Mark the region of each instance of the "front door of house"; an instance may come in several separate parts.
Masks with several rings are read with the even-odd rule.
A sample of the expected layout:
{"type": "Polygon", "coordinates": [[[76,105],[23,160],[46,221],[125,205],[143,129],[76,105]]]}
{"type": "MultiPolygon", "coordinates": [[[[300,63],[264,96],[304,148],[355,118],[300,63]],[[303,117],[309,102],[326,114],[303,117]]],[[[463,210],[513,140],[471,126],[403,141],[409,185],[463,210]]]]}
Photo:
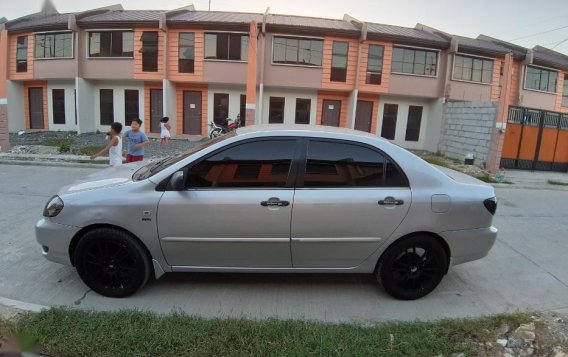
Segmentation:
{"type": "Polygon", "coordinates": [[[193,135],[201,135],[202,119],[202,110],[201,112],[202,104],[201,105],[202,97],[202,93],[199,91],[183,91],[183,133],[193,135]]]}
{"type": "Polygon", "coordinates": [[[329,100],[325,99],[323,100],[322,117],[322,125],[334,126],[339,127],[340,121],[341,101],[337,100],[329,100]]]}
{"type": "Polygon", "coordinates": [[[355,129],[357,130],[369,132],[371,131],[371,126],[373,107],[373,101],[363,101],[359,100],[357,103],[355,122],[355,129]]]}
{"type": "Polygon", "coordinates": [[[29,111],[30,129],[45,129],[44,124],[43,99],[43,88],[29,88],[29,111]]]}
{"type": "Polygon", "coordinates": [[[162,89],[150,89],[150,111],[151,133],[160,133],[160,121],[163,116],[163,93],[162,89]]]}

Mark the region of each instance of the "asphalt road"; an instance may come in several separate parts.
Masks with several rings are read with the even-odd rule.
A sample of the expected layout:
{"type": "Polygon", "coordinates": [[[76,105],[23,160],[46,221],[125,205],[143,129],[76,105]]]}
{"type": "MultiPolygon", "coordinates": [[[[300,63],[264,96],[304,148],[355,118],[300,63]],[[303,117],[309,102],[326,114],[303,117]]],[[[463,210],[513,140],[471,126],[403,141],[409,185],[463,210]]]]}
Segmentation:
{"type": "Polygon", "coordinates": [[[370,323],[387,320],[405,320],[476,316],[520,310],[568,310],[568,191],[538,190],[511,188],[498,188],[499,207],[495,222],[500,231],[495,247],[485,259],[454,267],[434,292],[419,301],[404,302],[391,299],[368,275],[339,275],[181,274],[168,274],[158,281],[152,283],[130,298],[122,299],[105,298],[89,290],[81,281],[73,268],[49,262],[42,257],[34,236],[34,224],[40,218],[44,203],[60,186],[90,173],[97,169],[0,165],[0,293],[0,297],[49,306],[65,305],[91,309],[109,309],[135,308],[163,313],[175,310],[203,317],[293,318],[335,322],[370,323]]]}

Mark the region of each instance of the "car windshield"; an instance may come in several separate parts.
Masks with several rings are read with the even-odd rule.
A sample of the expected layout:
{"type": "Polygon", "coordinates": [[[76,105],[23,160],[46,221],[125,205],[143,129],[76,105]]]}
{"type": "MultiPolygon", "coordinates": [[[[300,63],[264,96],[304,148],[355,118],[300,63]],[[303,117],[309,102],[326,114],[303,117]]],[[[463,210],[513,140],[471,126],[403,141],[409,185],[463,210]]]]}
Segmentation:
{"type": "Polygon", "coordinates": [[[237,135],[234,131],[207,141],[177,155],[164,158],[164,159],[153,161],[142,167],[135,172],[132,177],[133,181],[138,181],[146,179],[154,175],[189,156],[215,144],[237,135]]]}

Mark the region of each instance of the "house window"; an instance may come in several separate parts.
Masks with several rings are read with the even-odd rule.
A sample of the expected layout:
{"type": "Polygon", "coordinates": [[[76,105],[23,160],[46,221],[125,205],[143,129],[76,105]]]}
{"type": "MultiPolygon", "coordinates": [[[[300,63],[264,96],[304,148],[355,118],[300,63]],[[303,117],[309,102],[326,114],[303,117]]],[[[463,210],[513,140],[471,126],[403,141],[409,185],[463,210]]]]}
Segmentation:
{"type": "Polygon", "coordinates": [[[158,32],[154,31],[149,32],[145,31],[141,36],[142,46],[141,53],[142,51],[142,70],[145,72],[158,72],[158,32]]]}
{"type": "Polygon", "coordinates": [[[416,75],[435,76],[437,75],[438,52],[434,51],[401,47],[394,47],[393,51],[392,68],[392,73],[412,74],[416,75]]]}
{"type": "Polygon", "coordinates": [[[223,93],[214,93],[214,108],[213,113],[214,111],[213,118],[215,123],[219,125],[226,125],[228,116],[229,104],[229,94],[223,93]]]}
{"type": "Polygon", "coordinates": [[[310,117],[311,99],[296,98],[295,121],[296,124],[309,124],[310,122],[310,117]]]}
{"type": "Polygon", "coordinates": [[[272,95],[269,99],[269,124],[280,124],[284,122],[284,115],[285,97],[272,97],[272,95]]]}
{"type": "Polygon", "coordinates": [[[114,121],[114,112],[113,89],[100,89],[100,125],[111,125],[114,121]]]}
{"type": "Polygon", "coordinates": [[[39,59],[48,58],[73,58],[73,32],[66,32],[64,33],[43,33],[35,35],[35,58],[39,59]]]}
{"type": "Polygon", "coordinates": [[[423,110],[423,106],[409,106],[408,118],[405,139],[407,141],[418,141],[420,132],[422,114],[423,110]]]}
{"type": "Polygon", "coordinates": [[[89,40],[89,57],[133,57],[134,41],[134,35],[132,31],[101,31],[99,32],[89,32],[88,38],[89,40]]]}
{"type": "Polygon", "coordinates": [[[525,89],[530,89],[554,93],[556,93],[557,80],[558,72],[553,70],[544,69],[544,68],[530,66],[526,66],[525,89]]]}
{"type": "Polygon", "coordinates": [[[568,74],[565,74],[564,77],[563,89],[562,106],[567,107],[568,107],[568,74]]]}
{"type": "Polygon", "coordinates": [[[385,138],[390,140],[394,140],[395,136],[396,128],[396,124],[398,112],[398,104],[385,104],[384,107],[383,120],[382,125],[381,136],[385,138]]]}
{"type": "Polygon", "coordinates": [[[223,33],[205,33],[205,59],[240,61],[246,61],[248,57],[248,48],[249,38],[247,34],[223,33]]]}
{"type": "Polygon", "coordinates": [[[179,73],[194,73],[195,46],[195,33],[179,33],[179,52],[178,69],[179,73]]]}
{"type": "Polygon", "coordinates": [[[349,46],[348,42],[337,41],[333,41],[332,56],[332,64],[330,80],[338,82],[346,82],[346,77],[348,58],[348,52],[349,46]]]}
{"type": "Polygon", "coordinates": [[[27,59],[28,51],[27,36],[18,36],[17,38],[17,42],[16,65],[16,72],[27,72],[27,59]]]}
{"type": "Polygon", "coordinates": [[[64,89],[52,89],[52,101],[53,123],[56,124],[65,124],[66,120],[65,115],[65,93],[64,89]]]}
{"type": "Polygon", "coordinates": [[[369,45],[368,52],[368,60],[366,78],[366,84],[372,84],[379,85],[381,84],[382,74],[383,58],[384,50],[384,46],[378,45],[369,45]]]}
{"type": "Polygon", "coordinates": [[[275,36],[273,40],[273,63],[312,66],[322,66],[323,40],[297,38],[283,37],[275,36]]]}
{"type": "Polygon", "coordinates": [[[132,121],[139,118],[139,90],[125,90],[125,125],[130,126],[132,121]]]}
{"type": "Polygon", "coordinates": [[[490,84],[492,81],[494,60],[483,59],[474,57],[459,55],[455,55],[454,60],[453,76],[452,79],[470,81],[490,84]]]}

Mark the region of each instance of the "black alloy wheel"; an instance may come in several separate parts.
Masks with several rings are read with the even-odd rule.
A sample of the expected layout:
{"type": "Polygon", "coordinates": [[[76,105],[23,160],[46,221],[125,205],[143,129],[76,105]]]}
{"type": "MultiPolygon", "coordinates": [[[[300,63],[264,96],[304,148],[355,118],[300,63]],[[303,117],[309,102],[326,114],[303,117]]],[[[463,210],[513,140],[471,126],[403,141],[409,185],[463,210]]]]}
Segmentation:
{"type": "Polygon", "coordinates": [[[74,262],[78,272],[84,283],[97,293],[109,297],[125,297],[131,295],[146,284],[149,278],[151,270],[150,260],[142,244],[128,233],[117,229],[107,228],[99,228],[88,232],[81,238],[75,250],[74,262]]]}
{"type": "Polygon", "coordinates": [[[442,245],[434,238],[428,235],[413,235],[393,243],[383,254],[379,262],[377,273],[377,277],[388,294],[398,299],[405,300],[412,300],[420,298],[428,294],[435,289],[445,275],[447,268],[448,257],[442,245]]]}

